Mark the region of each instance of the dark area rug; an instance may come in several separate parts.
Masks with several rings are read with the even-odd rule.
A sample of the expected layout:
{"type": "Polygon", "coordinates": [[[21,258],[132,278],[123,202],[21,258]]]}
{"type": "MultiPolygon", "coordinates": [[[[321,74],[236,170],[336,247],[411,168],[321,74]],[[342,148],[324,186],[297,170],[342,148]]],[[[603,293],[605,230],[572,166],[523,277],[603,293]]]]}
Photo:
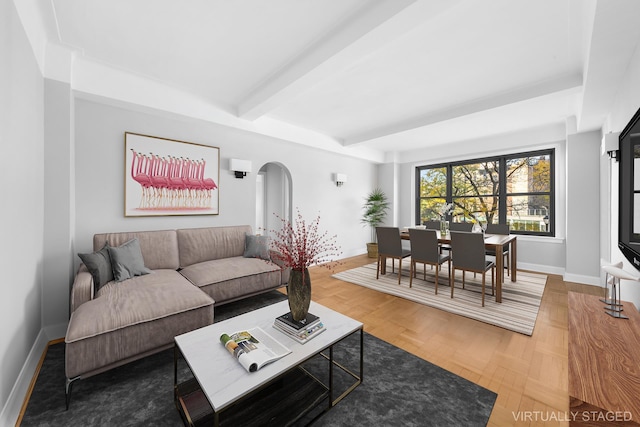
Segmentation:
{"type": "MultiPolygon", "coordinates": [[[[496,398],[496,394],[385,342],[365,333],[364,338],[364,382],[336,406],[313,422],[314,426],[394,425],[411,426],[433,426],[452,425],[481,426],[486,425],[496,398]]],[[[183,426],[173,401],[173,350],[168,350],[98,375],[74,383],[70,409],[65,412],[64,377],[64,343],[50,346],[24,415],[21,426],[183,426]]],[[[216,308],[215,322],[283,300],[287,296],[275,291],[216,308]]],[[[334,358],[356,373],[359,360],[359,334],[355,334],[334,347],[334,358]]],[[[328,364],[323,358],[318,357],[305,364],[305,368],[322,378],[326,373],[328,364]]],[[[347,387],[352,378],[334,372],[334,382],[338,390],[347,387]]],[[[186,363],[179,364],[179,378],[190,375],[186,363]]],[[[298,424],[307,423],[308,417],[298,424]]]]}

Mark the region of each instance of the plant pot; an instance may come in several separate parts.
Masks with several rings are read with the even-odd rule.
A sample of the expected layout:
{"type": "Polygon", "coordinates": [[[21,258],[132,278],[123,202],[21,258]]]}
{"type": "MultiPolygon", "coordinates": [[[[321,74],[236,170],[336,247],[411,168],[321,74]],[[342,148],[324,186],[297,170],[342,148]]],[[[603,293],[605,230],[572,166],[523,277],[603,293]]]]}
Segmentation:
{"type": "Polygon", "coordinates": [[[376,243],[367,243],[367,247],[368,257],[371,258],[377,258],[378,254],[378,244],[376,243]]]}
{"type": "Polygon", "coordinates": [[[303,270],[305,271],[291,269],[287,292],[290,311],[294,320],[299,321],[306,319],[311,300],[311,283],[308,269],[303,270]]]}

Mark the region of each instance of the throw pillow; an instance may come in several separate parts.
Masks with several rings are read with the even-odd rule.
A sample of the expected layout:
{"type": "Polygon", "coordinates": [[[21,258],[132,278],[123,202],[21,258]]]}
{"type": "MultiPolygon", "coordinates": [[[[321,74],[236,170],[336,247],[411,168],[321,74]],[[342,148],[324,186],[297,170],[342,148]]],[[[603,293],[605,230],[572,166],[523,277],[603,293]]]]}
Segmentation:
{"type": "Polygon", "coordinates": [[[130,240],[118,247],[107,246],[111,260],[113,275],[116,282],[120,282],[133,277],[151,273],[151,270],[145,267],[138,239],[136,238],[130,240]]]}
{"type": "Polygon", "coordinates": [[[114,279],[112,271],[111,259],[108,250],[108,245],[106,244],[98,252],[84,254],[78,253],[78,255],[89,271],[93,278],[94,286],[94,294],[104,285],[114,279]]]}
{"type": "Polygon", "coordinates": [[[244,257],[249,258],[260,258],[266,260],[270,260],[269,243],[269,236],[250,235],[246,235],[244,257]]]}

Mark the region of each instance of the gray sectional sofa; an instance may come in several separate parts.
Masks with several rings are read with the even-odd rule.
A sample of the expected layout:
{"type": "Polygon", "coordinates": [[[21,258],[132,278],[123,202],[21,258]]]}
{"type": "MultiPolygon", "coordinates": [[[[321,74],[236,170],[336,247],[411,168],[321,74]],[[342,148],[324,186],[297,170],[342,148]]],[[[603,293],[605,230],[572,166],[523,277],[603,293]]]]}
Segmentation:
{"type": "Polygon", "coordinates": [[[70,303],[71,315],[65,339],[66,400],[68,408],[73,381],[94,375],[173,346],[175,336],[213,323],[214,306],[244,298],[284,286],[288,281],[288,271],[269,261],[254,256],[244,247],[249,238],[254,238],[250,225],[188,229],[96,234],[93,240],[93,259],[100,253],[110,253],[115,270],[116,259],[112,249],[125,246],[126,242],[134,242],[145,263],[140,272],[125,280],[118,281],[101,278],[93,264],[90,272],[85,264],[80,265],[71,290],[70,303]]]}

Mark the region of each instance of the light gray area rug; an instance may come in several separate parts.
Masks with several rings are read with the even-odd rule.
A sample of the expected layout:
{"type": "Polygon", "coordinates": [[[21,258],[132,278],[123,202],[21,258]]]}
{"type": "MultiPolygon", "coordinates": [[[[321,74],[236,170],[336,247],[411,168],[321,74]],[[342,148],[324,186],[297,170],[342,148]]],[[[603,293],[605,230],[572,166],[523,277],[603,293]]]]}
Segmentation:
{"type": "Polygon", "coordinates": [[[502,287],[502,303],[497,303],[491,293],[491,273],[487,273],[486,282],[485,308],[481,306],[481,274],[474,278],[474,273],[466,273],[465,289],[462,289],[462,272],[456,269],[456,280],[453,300],[451,296],[451,289],[448,284],[448,269],[445,263],[439,274],[438,294],[435,296],[435,267],[433,271],[427,264],[426,280],[423,280],[423,266],[418,263],[417,278],[413,278],[413,286],[409,288],[409,268],[410,262],[408,258],[403,261],[401,284],[398,286],[397,265],[392,273],[391,260],[387,264],[387,273],[376,280],[376,263],[334,274],[335,278],[419,303],[530,336],[533,332],[547,279],[547,275],[517,271],[517,282],[512,282],[505,272],[505,282],[502,287]]]}
{"type": "MultiPolygon", "coordinates": [[[[446,425],[483,426],[487,423],[497,396],[495,393],[374,337],[364,333],[364,382],[332,409],[311,423],[315,426],[441,426],[446,425]]],[[[181,421],[173,401],[173,350],[168,350],[78,382],[74,387],[70,409],[65,412],[64,395],[64,344],[54,344],[48,351],[27,407],[21,426],[182,426],[181,421]]],[[[249,311],[287,298],[282,293],[274,292],[216,308],[215,315],[216,321],[249,311]]],[[[355,334],[336,346],[334,356],[354,371],[359,366],[359,334],[355,334]]],[[[326,375],[323,358],[317,357],[304,364],[307,369],[326,375]]],[[[339,391],[345,380],[336,374],[334,381],[339,391]]],[[[184,378],[188,368],[181,363],[180,378],[184,378]]],[[[295,424],[302,425],[311,420],[306,418],[295,424]]],[[[266,425],[280,426],[277,420],[266,425]]]]}

